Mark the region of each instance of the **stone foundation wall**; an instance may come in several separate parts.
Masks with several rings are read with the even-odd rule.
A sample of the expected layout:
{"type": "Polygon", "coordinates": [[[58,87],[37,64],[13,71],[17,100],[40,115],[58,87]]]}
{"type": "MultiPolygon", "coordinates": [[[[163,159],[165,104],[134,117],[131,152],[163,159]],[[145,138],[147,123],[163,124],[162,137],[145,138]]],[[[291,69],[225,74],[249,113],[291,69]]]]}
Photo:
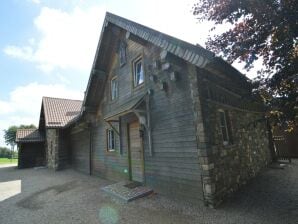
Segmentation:
{"type": "Polygon", "coordinates": [[[46,132],[46,147],[47,163],[47,167],[51,169],[57,170],[58,168],[58,149],[59,145],[58,136],[58,130],[56,129],[47,129],[46,132]]]}
{"type": "Polygon", "coordinates": [[[242,185],[246,184],[248,180],[255,176],[258,172],[270,162],[271,158],[268,144],[268,140],[266,124],[263,114],[261,113],[245,111],[234,108],[222,106],[215,103],[207,103],[204,111],[208,111],[208,118],[206,118],[206,122],[208,125],[206,132],[209,138],[209,152],[207,157],[200,157],[200,162],[203,170],[207,175],[203,179],[203,186],[205,199],[206,203],[212,206],[218,205],[224,198],[228,194],[236,190],[242,185]],[[231,140],[228,144],[224,144],[223,141],[220,125],[219,114],[218,112],[220,109],[226,111],[228,118],[229,127],[231,134],[231,140]]]}

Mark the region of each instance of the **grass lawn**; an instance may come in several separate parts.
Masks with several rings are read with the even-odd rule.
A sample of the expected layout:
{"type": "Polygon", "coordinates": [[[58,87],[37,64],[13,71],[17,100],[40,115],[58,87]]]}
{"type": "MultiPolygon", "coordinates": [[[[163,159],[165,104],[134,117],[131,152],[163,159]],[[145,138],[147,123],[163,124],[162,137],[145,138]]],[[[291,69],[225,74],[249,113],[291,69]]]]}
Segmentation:
{"type": "Polygon", "coordinates": [[[0,164],[17,164],[18,159],[11,159],[13,160],[6,158],[0,158],[0,164]]]}

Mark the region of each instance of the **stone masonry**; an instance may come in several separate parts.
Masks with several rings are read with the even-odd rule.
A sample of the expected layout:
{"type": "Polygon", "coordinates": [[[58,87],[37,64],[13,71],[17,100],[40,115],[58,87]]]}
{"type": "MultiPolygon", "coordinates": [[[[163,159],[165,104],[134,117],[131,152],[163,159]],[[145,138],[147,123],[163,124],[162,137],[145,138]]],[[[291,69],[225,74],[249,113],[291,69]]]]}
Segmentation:
{"type": "Polygon", "coordinates": [[[58,169],[58,145],[59,147],[58,140],[58,130],[56,129],[47,129],[46,132],[46,146],[47,164],[48,168],[56,170],[58,169]]]}
{"type": "Polygon", "coordinates": [[[202,156],[200,159],[202,169],[210,175],[204,179],[204,193],[206,201],[214,206],[220,203],[226,195],[236,190],[242,185],[246,184],[249,179],[253,177],[264,167],[269,163],[271,159],[268,147],[268,139],[266,126],[266,122],[262,113],[250,112],[246,112],[235,109],[228,108],[228,112],[231,125],[231,132],[233,141],[227,145],[222,144],[222,135],[219,126],[220,121],[217,115],[217,110],[224,107],[209,103],[208,108],[209,112],[209,126],[212,132],[209,132],[210,136],[210,146],[211,152],[208,156],[207,161],[204,161],[202,156]]]}
{"type": "MultiPolygon", "coordinates": [[[[205,204],[211,207],[215,207],[219,205],[228,194],[238,189],[241,185],[246,184],[249,179],[253,177],[264,167],[271,161],[267,131],[266,122],[263,111],[254,110],[254,104],[250,105],[248,103],[244,109],[240,106],[242,102],[239,101],[239,108],[237,105],[230,105],[229,101],[220,102],[218,99],[210,99],[205,93],[206,84],[198,72],[190,65],[188,70],[190,81],[191,96],[193,101],[194,123],[196,127],[199,163],[201,168],[201,177],[205,204]],[[227,144],[223,144],[223,139],[220,127],[219,109],[227,112],[231,141],[227,144]]],[[[222,93],[231,91],[221,90],[220,95],[221,99],[228,99],[237,102],[231,95],[224,96],[222,93]]]]}

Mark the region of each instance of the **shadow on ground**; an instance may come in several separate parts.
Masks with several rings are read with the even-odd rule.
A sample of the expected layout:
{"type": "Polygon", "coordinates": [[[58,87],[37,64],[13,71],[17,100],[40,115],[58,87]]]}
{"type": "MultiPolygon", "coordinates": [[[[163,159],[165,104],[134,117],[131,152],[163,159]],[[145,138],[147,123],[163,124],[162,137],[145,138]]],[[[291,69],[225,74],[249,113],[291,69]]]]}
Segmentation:
{"type": "MultiPolygon", "coordinates": [[[[1,224],[10,223],[99,223],[107,224],[124,223],[194,223],[231,223],[244,224],[259,223],[266,224],[285,223],[294,224],[298,223],[298,159],[294,161],[283,169],[275,169],[267,168],[258,176],[228,199],[217,209],[211,209],[203,206],[202,203],[192,204],[183,201],[173,200],[158,194],[153,194],[146,198],[126,203],[110,197],[99,189],[102,187],[112,183],[96,177],[92,177],[78,173],[72,170],[67,170],[59,172],[55,172],[45,169],[30,169],[18,170],[13,167],[0,167],[0,188],[3,183],[21,181],[21,192],[0,202],[0,216],[1,224]]],[[[0,196],[4,193],[0,191],[0,196]]]]}

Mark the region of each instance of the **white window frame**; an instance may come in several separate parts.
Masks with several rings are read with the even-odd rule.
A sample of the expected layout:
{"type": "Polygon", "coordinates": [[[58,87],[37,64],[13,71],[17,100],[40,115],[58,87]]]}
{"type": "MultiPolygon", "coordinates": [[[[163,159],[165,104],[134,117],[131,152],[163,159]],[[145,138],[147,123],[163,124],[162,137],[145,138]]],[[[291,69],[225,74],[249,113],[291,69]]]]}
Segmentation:
{"type": "Polygon", "coordinates": [[[225,111],[221,109],[219,111],[218,109],[219,116],[219,120],[220,128],[222,136],[223,143],[224,145],[228,145],[230,141],[229,131],[227,123],[227,118],[226,111],[225,111]],[[222,114],[223,116],[223,123],[221,118],[221,116],[222,114]],[[225,135],[223,130],[225,130],[226,135],[225,135]]]}
{"type": "Polygon", "coordinates": [[[141,57],[137,59],[133,62],[133,81],[134,87],[137,87],[142,85],[143,83],[144,85],[145,77],[143,65],[142,59],[141,57]],[[138,70],[138,65],[142,66],[141,67],[141,71],[139,73],[138,70]],[[138,77],[138,74],[140,74],[140,77],[138,77]],[[141,78],[142,76],[142,80],[141,78]],[[141,83],[140,81],[141,79],[141,83]]]}
{"type": "Polygon", "coordinates": [[[112,129],[107,129],[107,150],[108,152],[112,152],[116,150],[116,138],[115,131],[112,129]]]}
{"type": "Polygon", "coordinates": [[[112,78],[110,83],[111,93],[111,100],[114,100],[118,98],[118,81],[117,77],[113,77],[115,78],[112,78]]]}

